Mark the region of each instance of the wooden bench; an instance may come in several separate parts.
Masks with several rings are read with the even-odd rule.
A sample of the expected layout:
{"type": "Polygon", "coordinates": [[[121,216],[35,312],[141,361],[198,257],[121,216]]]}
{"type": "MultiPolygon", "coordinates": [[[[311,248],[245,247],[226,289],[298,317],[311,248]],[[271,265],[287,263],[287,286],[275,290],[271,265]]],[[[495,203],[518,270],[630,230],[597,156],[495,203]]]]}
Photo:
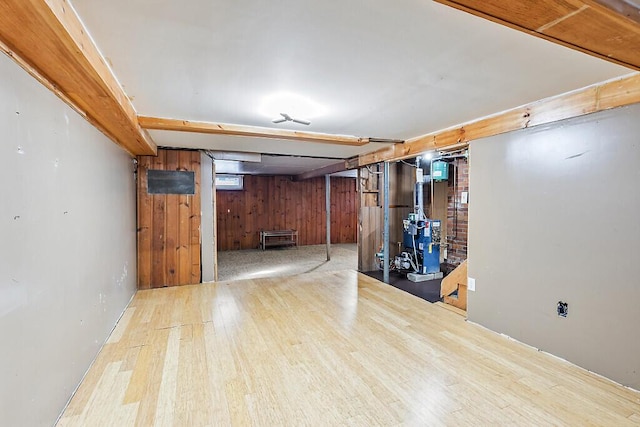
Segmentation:
{"type": "Polygon", "coordinates": [[[270,230],[268,231],[260,231],[260,245],[263,251],[269,246],[288,246],[292,245],[298,247],[298,235],[297,230],[270,230]]]}

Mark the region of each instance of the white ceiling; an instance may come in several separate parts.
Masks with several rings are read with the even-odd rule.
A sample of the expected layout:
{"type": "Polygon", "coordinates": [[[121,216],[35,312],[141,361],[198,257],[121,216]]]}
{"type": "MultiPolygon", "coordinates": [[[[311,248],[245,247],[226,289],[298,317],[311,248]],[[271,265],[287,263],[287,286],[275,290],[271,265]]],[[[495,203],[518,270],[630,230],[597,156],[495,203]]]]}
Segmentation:
{"type": "Polygon", "coordinates": [[[358,154],[369,152],[379,148],[388,146],[388,144],[372,143],[359,147],[328,144],[249,137],[242,137],[222,135],[214,135],[180,132],[151,130],[149,132],[156,143],[162,147],[185,148],[193,148],[224,151],[235,151],[312,156],[325,157],[339,159],[349,158],[358,154]]]}
{"type": "MultiPolygon", "coordinates": [[[[406,139],[632,72],[624,68],[426,0],[232,0],[111,0],[107,1],[71,0],[140,115],[252,125],[381,138],[406,139]],[[262,103],[270,94],[286,91],[306,97],[325,107],[325,115],[312,118],[311,127],[288,123],[275,125],[259,111],[262,103]]],[[[355,147],[288,141],[155,131],[151,134],[158,145],[163,146],[319,156],[344,158],[379,148],[378,144],[355,147]]]]}

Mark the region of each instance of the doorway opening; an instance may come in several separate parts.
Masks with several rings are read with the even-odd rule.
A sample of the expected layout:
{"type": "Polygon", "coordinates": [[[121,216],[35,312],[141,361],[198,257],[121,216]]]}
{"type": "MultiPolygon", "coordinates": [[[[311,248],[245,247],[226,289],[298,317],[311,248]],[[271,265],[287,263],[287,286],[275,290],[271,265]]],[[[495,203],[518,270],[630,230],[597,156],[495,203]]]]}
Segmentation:
{"type": "MultiPolygon", "coordinates": [[[[388,210],[389,246],[389,283],[395,286],[431,302],[436,302],[444,299],[457,300],[459,287],[456,282],[455,291],[443,290],[440,278],[458,268],[467,258],[469,183],[468,153],[466,149],[455,152],[442,153],[428,153],[422,156],[389,164],[388,210]]],[[[383,163],[360,168],[359,176],[361,215],[360,220],[360,237],[359,270],[383,281],[384,258],[383,249],[384,212],[383,163]]],[[[466,295],[460,295],[460,304],[466,308],[466,295]]]]}

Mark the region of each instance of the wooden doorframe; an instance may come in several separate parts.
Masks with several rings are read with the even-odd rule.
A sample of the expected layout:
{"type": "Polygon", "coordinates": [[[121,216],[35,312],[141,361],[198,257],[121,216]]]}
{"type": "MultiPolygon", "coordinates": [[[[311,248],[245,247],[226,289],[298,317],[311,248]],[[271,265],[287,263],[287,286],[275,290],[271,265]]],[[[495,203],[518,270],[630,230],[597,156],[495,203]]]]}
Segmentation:
{"type": "Polygon", "coordinates": [[[209,282],[217,280],[217,252],[215,199],[216,201],[215,186],[215,163],[210,154],[203,151],[201,154],[201,170],[202,176],[201,195],[202,207],[201,230],[201,250],[202,282],[209,282]]]}
{"type": "Polygon", "coordinates": [[[217,239],[218,235],[217,224],[217,202],[216,179],[216,168],[215,161],[212,160],[212,179],[213,187],[212,185],[213,215],[212,219],[213,223],[213,259],[214,277],[214,281],[218,282],[218,246],[217,239]]]}

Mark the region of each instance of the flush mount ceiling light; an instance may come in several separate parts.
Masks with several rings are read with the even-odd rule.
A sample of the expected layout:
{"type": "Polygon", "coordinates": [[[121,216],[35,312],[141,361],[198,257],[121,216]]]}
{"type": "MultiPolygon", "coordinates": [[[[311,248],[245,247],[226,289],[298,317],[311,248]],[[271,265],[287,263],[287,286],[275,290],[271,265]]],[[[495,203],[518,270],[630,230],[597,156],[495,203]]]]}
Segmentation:
{"type": "Polygon", "coordinates": [[[271,119],[273,123],[281,123],[289,121],[305,125],[310,124],[310,119],[320,117],[326,113],[326,108],[309,98],[296,94],[288,92],[279,92],[270,95],[264,98],[260,106],[260,113],[265,116],[271,119]]]}
{"type": "Polygon", "coordinates": [[[280,113],[281,118],[279,118],[272,120],[272,123],[279,124],[277,123],[282,123],[288,121],[304,125],[310,125],[311,122],[307,120],[294,118],[289,115],[285,113],[280,113]]]}

